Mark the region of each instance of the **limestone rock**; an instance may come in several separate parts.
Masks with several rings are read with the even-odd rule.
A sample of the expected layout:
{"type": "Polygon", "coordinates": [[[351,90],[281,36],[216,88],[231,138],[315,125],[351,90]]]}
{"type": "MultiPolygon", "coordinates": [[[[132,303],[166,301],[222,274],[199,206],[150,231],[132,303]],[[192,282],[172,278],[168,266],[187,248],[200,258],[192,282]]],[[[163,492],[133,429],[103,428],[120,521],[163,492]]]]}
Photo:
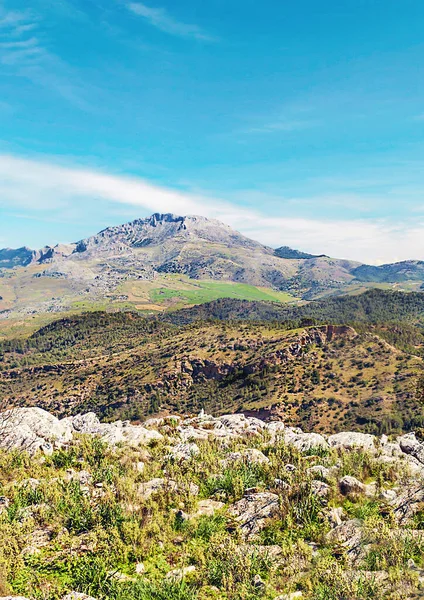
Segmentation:
{"type": "Polygon", "coordinates": [[[417,439],[414,433],[410,433],[400,437],[398,440],[401,449],[404,453],[412,456],[416,459],[421,463],[424,464],[424,444],[417,439]]]}
{"type": "Polygon", "coordinates": [[[195,572],[197,568],[193,565],[190,566],[181,568],[170,571],[166,574],[166,579],[171,580],[177,581],[181,580],[188,575],[195,572]]]}
{"type": "Polygon", "coordinates": [[[247,495],[230,507],[229,514],[235,517],[237,524],[240,526],[243,536],[248,539],[256,535],[265,525],[267,520],[277,514],[279,510],[279,499],[277,495],[267,492],[261,492],[259,493],[247,495]]]}
{"type": "Polygon", "coordinates": [[[170,450],[169,457],[178,462],[183,462],[181,461],[189,460],[195,456],[200,453],[199,447],[194,443],[181,443],[176,445],[170,450]]]}
{"type": "Polygon", "coordinates": [[[236,461],[244,461],[250,464],[268,464],[270,461],[261,451],[254,448],[250,448],[239,452],[234,452],[230,453],[228,457],[222,461],[223,466],[227,466],[230,465],[236,461]]]}
{"type": "Polygon", "coordinates": [[[366,490],[366,486],[360,482],[357,478],[351,476],[345,475],[339,482],[339,487],[340,491],[344,496],[351,497],[359,496],[365,494],[366,490]]]}
{"type": "Polygon", "coordinates": [[[225,504],[221,502],[210,499],[205,499],[207,500],[202,500],[198,502],[197,509],[193,514],[192,517],[209,516],[214,516],[215,512],[224,508],[225,504]]]}
{"type": "Polygon", "coordinates": [[[424,500],[424,484],[420,483],[409,487],[400,495],[399,495],[394,504],[394,510],[395,516],[401,525],[406,524],[422,507],[424,500]]]}
{"type": "Polygon", "coordinates": [[[358,432],[340,432],[342,433],[333,434],[328,437],[328,442],[331,447],[344,449],[347,450],[360,449],[374,452],[376,449],[375,440],[375,436],[358,432]]]}

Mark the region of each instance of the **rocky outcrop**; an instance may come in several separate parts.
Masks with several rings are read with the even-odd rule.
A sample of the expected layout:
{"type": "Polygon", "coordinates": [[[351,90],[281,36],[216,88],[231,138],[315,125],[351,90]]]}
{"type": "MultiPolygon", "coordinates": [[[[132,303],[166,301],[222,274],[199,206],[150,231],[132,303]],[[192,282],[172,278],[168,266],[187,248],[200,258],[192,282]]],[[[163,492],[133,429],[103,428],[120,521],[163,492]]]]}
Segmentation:
{"type": "Polygon", "coordinates": [[[131,445],[146,444],[155,439],[161,439],[162,435],[156,431],[133,425],[127,422],[118,421],[114,423],[101,423],[94,413],[65,418],[61,420],[42,409],[36,407],[11,409],[0,414],[0,447],[8,449],[14,448],[26,451],[33,454],[40,450],[47,454],[51,453],[53,449],[69,442],[78,434],[86,434],[98,436],[112,445],[122,442],[131,445]]]}
{"type": "Polygon", "coordinates": [[[278,514],[279,506],[279,497],[275,494],[267,492],[247,494],[240,500],[229,508],[229,514],[234,517],[245,539],[250,539],[260,532],[266,524],[268,519],[278,514]]]}

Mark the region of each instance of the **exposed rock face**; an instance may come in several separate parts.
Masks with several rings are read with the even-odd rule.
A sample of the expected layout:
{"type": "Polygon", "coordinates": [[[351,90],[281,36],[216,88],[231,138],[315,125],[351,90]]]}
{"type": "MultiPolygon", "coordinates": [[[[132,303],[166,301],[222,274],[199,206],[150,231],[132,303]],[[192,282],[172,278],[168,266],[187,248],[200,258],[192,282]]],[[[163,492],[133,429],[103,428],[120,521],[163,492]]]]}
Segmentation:
{"type": "Polygon", "coordinates": [[[342,478],[339,483],[340,492],[344,495],[349,497],[353,497],[365,494],[366,486],[356,478],[348,475],[342,478]]]}
{"type": "Polygon", "coordinates": [[[424,444],[417,439],[414,433],[410,433],[400,437],[398,441],[401,449],[403,452],[416,458],[420,463],[424,464],[424,444]]]}
{"type": "Polygon", "coordinates": [[[414,486],[409,487],[398,497],[394,503],[394,512],[396,517],[400,524],[405,524],[422,508],[424,501],[424,483],[419,483],[414,486]]]}
{"type": "Polygon", "coordinates": [[[247,495],[230,507],[229,513],[235,517],[243,535],[246,539],[250,539],[262,530],[268,519],[276,515],[279,509],[279,497],[275,494],[267,492],[263,492],[247,495]]]}
{"type": "Polygon", "coordinates": [[[369,434],[365,434],[357,432],[343,432],[328,436],[328,442],[331,447],[340,448],[347,450],[351,450],[355,448],[364,450],[375,451],[376,448],[375,443],[375,436],[369,434]]]}
{"type": "Polygon", "coordinates": [[[75,433],[81,433],[100,436],[107,442],[113,445],[119,442],[124,442],[132,445],[147,444],[150,440],[163,438],[159,432],[147,429],[141,426],[135,426],[120,421],[110,424],[101,423],[94,413],[67,418],[60,420],[46,411],[37,407],[13,409],[0,414],[0,447],[7,448],[15,448],[25,450],[32,454],[40,450],[50,454],[54,447],[60,446],[71,441],[75,433]]]}

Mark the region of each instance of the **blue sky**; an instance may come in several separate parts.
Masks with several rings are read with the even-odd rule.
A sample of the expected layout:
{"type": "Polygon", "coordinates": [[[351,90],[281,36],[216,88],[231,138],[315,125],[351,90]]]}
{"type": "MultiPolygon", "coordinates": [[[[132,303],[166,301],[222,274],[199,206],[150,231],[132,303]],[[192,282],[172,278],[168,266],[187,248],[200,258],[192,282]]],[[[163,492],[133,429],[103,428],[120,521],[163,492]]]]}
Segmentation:
{"type": "Polygon", "coordinates": [[[36,246],[80,239],[104,227],[156,212],[196,213],[218,218],[271,246],[288,244],[302,249],[376,263],[413,258],[424,259],[424,79],[421,72],[424,61],[424,4],[418,0],[300,0],[296,2],[223,0],[199,1],[47,0],[0,0],[0,246],[36,246]]]}

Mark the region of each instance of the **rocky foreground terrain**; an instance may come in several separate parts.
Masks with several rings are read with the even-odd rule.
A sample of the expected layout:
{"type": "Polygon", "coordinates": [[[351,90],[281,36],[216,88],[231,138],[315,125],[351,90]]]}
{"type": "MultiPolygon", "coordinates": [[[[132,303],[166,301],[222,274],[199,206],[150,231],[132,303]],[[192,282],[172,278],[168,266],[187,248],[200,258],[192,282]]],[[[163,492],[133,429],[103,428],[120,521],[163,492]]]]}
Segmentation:
{"type": "Polygon", "coordinates": [[[11,600],[37,599],[244,600],[259,598],[274,600],[312,599],[316,600],[405,599],[424,597],[424,445],[412,432],[393,439],[355,432],[344,432],[326,436],[285,426],[282,421],[267,422],[238,413],[215,417],[202,413],[194,417],[169,416],[149,420],[138,426],[127,422],[101,423],[93,412],[59,420],[42,409],[32,407],[3,412],[0,417],[0,595],[11,600]]]}

